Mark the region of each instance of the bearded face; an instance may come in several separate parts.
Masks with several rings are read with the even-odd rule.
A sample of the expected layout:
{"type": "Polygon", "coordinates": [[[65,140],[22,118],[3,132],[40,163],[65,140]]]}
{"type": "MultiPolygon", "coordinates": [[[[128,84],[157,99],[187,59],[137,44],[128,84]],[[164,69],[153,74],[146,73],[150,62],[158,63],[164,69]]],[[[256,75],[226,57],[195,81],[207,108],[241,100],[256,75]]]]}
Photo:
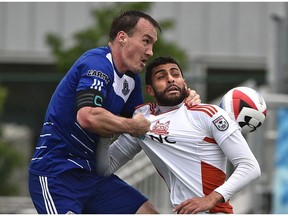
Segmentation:
{"type": "Polygon", "coordinates": [[[154,95],[159,105],[166,106],[174,106],[180,103],[184,100],[187,95],[186,94],[186,89],[184,85],[182,88],[181,88],[175,85],[170,85],[172,86],[169,86],[162,91],[158,91],[152,86],[155,95],[154,95]]]}

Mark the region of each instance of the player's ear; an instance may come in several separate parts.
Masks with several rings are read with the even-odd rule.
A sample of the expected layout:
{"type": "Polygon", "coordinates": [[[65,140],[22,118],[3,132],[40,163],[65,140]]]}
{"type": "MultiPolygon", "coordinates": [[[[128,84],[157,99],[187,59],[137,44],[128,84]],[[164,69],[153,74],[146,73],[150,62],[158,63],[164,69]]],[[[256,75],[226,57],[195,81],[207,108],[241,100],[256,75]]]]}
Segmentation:
{"type": "Polygon", "coordinates": [[[126,40],[126,38],[127,34],[123,31],[119,31],[117,35],[119,43],[122,45],[125,44],[126,40]]]}
{"type": "Polygon", "coordinates": [[[154,96],[154,94],[155,96],[154,91],[151,85],[146,85],[146,89],[147,93],[151,96],[154,96]]]}
{"type": "Polygon", "coordinates": [[[188,86],[187,88],[187,85],[185,78],[184,81],[185,88],[187,91],[188,86]]]}

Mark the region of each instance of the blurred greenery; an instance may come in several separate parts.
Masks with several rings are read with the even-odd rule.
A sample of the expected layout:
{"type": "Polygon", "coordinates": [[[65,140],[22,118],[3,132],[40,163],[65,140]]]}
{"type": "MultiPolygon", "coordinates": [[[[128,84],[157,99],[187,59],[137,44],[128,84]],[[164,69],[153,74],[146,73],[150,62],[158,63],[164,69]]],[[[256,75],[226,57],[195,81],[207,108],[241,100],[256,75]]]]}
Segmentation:
{"type": "MultiPolygon", "coordinates": [[[[148,13],[149,9],[153,6],[153,2],[130,2],[124,3],[116,2],[104,7],[90,10],[93,18],[93,24],[92,26],[75,33],[72,37],[72,46],[68,47],[62,37],[53,33],[49,33],[46,38],[46,41],[49,46],[56,61],[57,72],[66,73],[75,61],[86,51],[92,48],[108,45],[108,36],[111,23],[114,17],[124,10],[139,10],[148,13]]],[[[170,55],[174,57],[180,64],[184,71],[187,67],[188,57],[185,51],[179,47],[176,43],[166,40],[162,34],[158,34],[158,40],[153,48],[154,55],[153,57],[170,55]]],[[[162,32],[173,29],[174,25],[172,20],[167,19],[165,20],[157,21],[161,27],[162,32]]],[[[146,102],[152,99],[148,95],[147,97],[146,91],[143,91],[146,102]]],[[[141,74],[143,80],[144,73],[141,74]]],[[[144,82],[143,84],[143,90],[144,88],[144,82]]]]}
{"type": "Polygon", "coordinates": [[[6,88],[0,86],[0,115],[2,113],[4,105],[4,102],[7,95],[7,91],[6,88]]]}
{"type": "MultiPolygon", "coordinates": [[[[15,184],[15,182],[11,181],[11,176],[15,170],[16,168],[20,167],[23,161],[21,156],[19,152],[18,152],[10,146],[7,142],[3,141],[2,131],[0,127],[0,181],[0,194],[1,196],[8,195],[16,195],[18,191],[18,185],[15,184]]],[[[2,112],[3,108],[6,96],[7,96],[7,91],[4,87],[0,87],[0,115],[2,112]]]]}

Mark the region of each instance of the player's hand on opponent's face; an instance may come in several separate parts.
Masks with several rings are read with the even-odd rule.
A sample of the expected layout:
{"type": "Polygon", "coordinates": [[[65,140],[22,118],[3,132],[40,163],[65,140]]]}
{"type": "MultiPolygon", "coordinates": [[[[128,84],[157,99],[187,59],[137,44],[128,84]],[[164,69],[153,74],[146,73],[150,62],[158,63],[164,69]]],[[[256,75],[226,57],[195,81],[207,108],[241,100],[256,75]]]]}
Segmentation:
{"type": "Polygon", "coordinates": [[[129,132],[130,135],[136,137],[141,137],[147,133],[150,129],[150,121],[147,120],[141,113],[137,113],[137,114],[133,116],[134,123],[133,128],[131,132],[129,132]]]}
{"type": "Polygon", "coordinates": [[[187,88],[187,95],[188,95],[185,101],[185,103],[189,106],[196,105],[200,103],[201,103],[200,95],[198,94],[197,93],[195,90],[191,90],[190,88],[187,88]]]}

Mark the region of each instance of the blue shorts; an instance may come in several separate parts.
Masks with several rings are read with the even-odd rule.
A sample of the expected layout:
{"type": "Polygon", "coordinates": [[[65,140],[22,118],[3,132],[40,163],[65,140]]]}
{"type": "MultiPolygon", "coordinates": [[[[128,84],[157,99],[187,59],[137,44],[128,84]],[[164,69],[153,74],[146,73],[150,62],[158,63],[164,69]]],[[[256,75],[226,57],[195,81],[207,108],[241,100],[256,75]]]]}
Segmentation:
{"type": "Polygon", "coordinates": [[[140,207],[144,203],[148,200],[144,195],[115,175],[112,175],[108,177],[102,177],[91,172],[80,170],[69,170],[55,177],[39,176],[30,172],[29,177],[29,191],[35,207],[39,214],[64,214],[68,213],[83,214],[134,214],[140,207]]]}

